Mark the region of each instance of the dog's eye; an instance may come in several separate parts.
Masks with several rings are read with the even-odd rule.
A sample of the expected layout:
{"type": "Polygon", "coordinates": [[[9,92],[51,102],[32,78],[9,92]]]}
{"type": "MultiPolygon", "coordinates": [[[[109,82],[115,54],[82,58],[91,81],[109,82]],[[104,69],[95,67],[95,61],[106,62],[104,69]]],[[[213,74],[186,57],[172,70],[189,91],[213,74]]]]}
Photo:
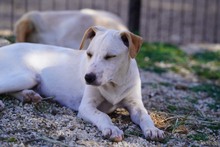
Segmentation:
{"type": "Polygon", "coordinates": [[[92,54],[88,52],[87,55],[90,59],[92,56],[92,54]]]}
{"type": "Polygon", "coordinates": [[[116,55],[107,55],[103,58],[106,60],[116,57],[116,55]]]}

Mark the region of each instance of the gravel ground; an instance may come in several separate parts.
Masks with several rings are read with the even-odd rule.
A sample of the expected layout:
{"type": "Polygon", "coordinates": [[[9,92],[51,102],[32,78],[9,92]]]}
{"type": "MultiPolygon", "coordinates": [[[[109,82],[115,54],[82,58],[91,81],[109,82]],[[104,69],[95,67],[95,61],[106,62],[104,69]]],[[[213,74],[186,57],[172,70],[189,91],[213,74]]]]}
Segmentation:
{"type": "Polygon", "coordinates": [[[216,146],[220,146],[220,112],[218,107],[215,111],[208,106],[214,103],[214,99],[204,92],[195,92],[189,88],[201,84],[193,75],[183,76],[170,72],[159,74],[142,70],[140,70],[142,82],[142,88],[143,102],[150,113],[156,125],[160,128],[166,131],[167,136],[164,140],[159,142],[146,140],[138,126],[131,122],[128,112],[123,109],[118,109],[112,114],[110,114],[112,120],[120,129],[124,131],[125,136],[124,141],[118,143],[112,142],[102,137],[101,132],[94,126],[76,117],[77,113],[54,102],[48,101],[42,101],[40,104],[36,105],[28,103],[24,104],[15,99],[1,94],[0,99],[4,102],[5,107],[0,113],[0,143],[2,147],[15,146],[112,146],[116,147],[123,146],[144,146],[216,146]]]}

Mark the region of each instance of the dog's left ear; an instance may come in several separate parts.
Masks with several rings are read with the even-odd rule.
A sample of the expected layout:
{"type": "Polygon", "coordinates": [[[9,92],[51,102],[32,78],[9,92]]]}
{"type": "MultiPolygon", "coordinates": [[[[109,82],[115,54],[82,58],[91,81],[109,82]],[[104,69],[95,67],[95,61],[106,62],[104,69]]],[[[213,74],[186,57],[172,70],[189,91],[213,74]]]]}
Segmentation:
{"type": "Polygon", "coordinates": [[[104,31],[107,29],[101,26],[93,26],[89,28],[85,31],[85,32],[80,45],[80,50],[83,49],[84,45],[85,45],[85,41],[88,39],[90,39],[90,41],[94,38],[92,37],[96,37],[95,36],[98,31],[104,31]]]}
{"type": "Polygon", "coordinates": [[[128,47],[130,56],[131,58],[135,58],[140,49],[141,45],[142,45],[143,41],[142,37],[136,35],[130,32],[123,32],[119,35],[121,35],[121,38],[124,44],[124,45],[128,47]]]}
{"type": "Polygon", "coordinates": [[[89,39],[91,40],[96,34],[96,28],[94,27],[90,27],[90,28],[86,30],[82,39],[80,46],[80,50],[83,49],[84,45],[86,40],[89,39]]]}

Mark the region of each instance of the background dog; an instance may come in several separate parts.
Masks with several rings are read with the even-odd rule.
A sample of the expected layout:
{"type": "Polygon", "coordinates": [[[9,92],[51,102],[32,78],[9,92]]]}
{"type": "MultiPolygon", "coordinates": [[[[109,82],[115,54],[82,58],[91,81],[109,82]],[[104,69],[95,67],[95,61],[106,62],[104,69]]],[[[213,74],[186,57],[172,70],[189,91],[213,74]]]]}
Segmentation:
{"type": "Polygon", "coordinates": [[[120,18],[114,14],[109,12],[89,9],[83,9],[79,11],[44,11],[46,12],[33,11],[25,14],[16,22],[15,26],[15,30],[14,30],[16,38],[16,42],[27,42],[47,44],[79,49],[80,42],[84,32],[90,27],[97,25],[103,26],[107,28],[119,30],[127,30],[126,26],[125,26],[120,18]]]}

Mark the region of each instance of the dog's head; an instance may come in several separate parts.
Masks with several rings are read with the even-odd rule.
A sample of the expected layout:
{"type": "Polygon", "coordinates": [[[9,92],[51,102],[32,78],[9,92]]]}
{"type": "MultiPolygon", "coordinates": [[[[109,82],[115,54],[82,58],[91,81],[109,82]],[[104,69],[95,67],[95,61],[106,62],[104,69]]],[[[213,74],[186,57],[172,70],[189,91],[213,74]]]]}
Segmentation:
{"type": "Polygon", "coordinates": [[[139,51],[140,47],[142,43],[142,38],[130,32],[119,32],[121,31],[107,29],[99,26],[95,26],[89,28],[85,33],[81,42],[80,49],[82,49],[87,39],[91,40],[89,45],[86,51],[87,56],[88,66],[85,76],[85,80],[87,84],[97,86],[104,85],[110,82],[115,82],[116,77],[121,76],[127,72],[130,64],[130,60],[134,58],[139,51]]]}

